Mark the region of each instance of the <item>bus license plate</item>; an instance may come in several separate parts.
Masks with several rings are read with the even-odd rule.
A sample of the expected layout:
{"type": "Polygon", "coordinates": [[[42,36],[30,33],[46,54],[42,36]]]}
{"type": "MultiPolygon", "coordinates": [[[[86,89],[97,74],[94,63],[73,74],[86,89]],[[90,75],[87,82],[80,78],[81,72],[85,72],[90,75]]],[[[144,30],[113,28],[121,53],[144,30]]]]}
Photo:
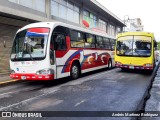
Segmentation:
{"type": "Polygon", "coordinates": [[[21,76],[21,78],[22,80],[26,80],[26,76],[21,76]]]}
{"type": "Polygon", "coordinates": [[[130,69],[134,69],[134,66],[129,66],[130,69]]]}

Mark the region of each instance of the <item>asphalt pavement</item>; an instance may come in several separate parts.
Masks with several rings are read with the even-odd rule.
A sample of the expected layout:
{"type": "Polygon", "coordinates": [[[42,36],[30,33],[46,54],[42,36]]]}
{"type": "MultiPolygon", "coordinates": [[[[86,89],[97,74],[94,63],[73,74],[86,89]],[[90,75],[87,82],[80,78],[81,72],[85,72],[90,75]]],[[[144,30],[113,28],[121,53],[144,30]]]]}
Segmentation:
{"type": "MultiPolygon", "coordinates": [[[[134,70],[123,72],[118,67],[114,69],[108,70],[96,71],[90,74],[87,74],[76,80],[66,80],[66,78],[48,82],[32,81],[25,81],[21,83],[0,87],[0,111],[135,111],[140,109],[144,99],[146,93],[146,89],[149,87],[154,74],[147,74],[141,71],[134,71],[134,70]]],[[[112,120],[130,120],[130,117],[124,118],[125,117],[115,118],[104,118],[99,117],[91,118],[80,117],[76,119],[77,120],[90,120],[88,119],[97,120],[107,120],[105,119],[112,120]]],[[[55,119],[56,120],[74,120],[75,118],[64,117],[66,118],[46,118],[51,120],[55,119]]]]}
{"type": "MultiPolygon", "coordinates": [[[[24,81],[21,83],[17,83],[17,79],[16,81],[11,80],[9,76],[4,76],[0,77],[0,82],[5,84],[8,81],[12,81],[12,85],[9,84],[5,86],[0,87],[0,111],[138,111],[142,109],[145,104],[145,111],[155,111],[160,110],[160,92],[159,94],[160,86],[160,68],[157,62],[157,66],[153,73],[154,74],[149,74],[143,71],[139,71],[131,70],[125,72],[118,68],[116,68],[109,70],[104,70],[92,72],[93,73],[83,75],[81,78],[72,81],[66,78],[52,81],[24,81]],[[150,98],[146,100],[147,94],[150,94],[150,98]],[[158,69],[157,74],[154,80],[153,79],[156,73],[156,69],[158,69]],[[153,87],[150,86],[153,81],[153,87]]],[[[46,118],[50,120],[56,119],[61,120],[91,120],[89,119],[96,120],[126,120],[135,119],[132,117],[116,117],[112,118],[98,117],[93,118],[87,117],[78,117],[80,118],[68,117],[56,117],[52,118],[46,118]]],[[[152,120],[153,118],[147,117],[141,119],[145,120],[152,120]]],[[[154,119],[159,120],[158,117],[154,119]]]]}

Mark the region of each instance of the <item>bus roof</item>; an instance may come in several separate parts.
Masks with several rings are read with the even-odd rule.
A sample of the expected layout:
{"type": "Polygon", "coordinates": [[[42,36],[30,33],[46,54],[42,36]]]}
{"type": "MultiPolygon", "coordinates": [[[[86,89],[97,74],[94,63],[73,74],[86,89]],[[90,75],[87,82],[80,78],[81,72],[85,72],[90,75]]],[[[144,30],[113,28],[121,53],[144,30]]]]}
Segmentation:
{"type": "Polygon", "coordinates": [[[66,27],[72,29],[78,30],[79,31],[86,32],[92,34],[101,36],[106,37],[113,39],[117,39],[115,37],[107,35],[106,33],[97,32],[86,28],[76,26],[60,22],[39,22],[35,23],[29,24],[25,26],[18,30],[18,32],[19,32],[25,29],[36,27],[47,27],[51,29],[55,28],[57,26],[61,26],[66,27]]]}
{"type": "Polygon", "coordinates": [[[120,33],[116,36],[118,37],[116,38],[124,36],[137,35],[150,36],[154,38],[154,34],[150,32],[136,31],[134,32],[128,32],[120,33]]]}

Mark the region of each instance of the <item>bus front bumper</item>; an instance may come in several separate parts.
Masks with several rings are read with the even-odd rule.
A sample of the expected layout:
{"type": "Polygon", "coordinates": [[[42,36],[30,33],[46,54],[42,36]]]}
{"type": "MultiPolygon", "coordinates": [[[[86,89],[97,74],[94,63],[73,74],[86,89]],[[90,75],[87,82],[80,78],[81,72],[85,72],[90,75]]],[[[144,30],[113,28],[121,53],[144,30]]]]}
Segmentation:
{"type": "Polygon", "coordinates": [[[37,74],[31,74],[17,73],[13,73],[9,75],[11,76],[10,77],[13,79],[17,79],[26,80],[53,80],[54,78],[54,74],[45,74],[47,75],[39,74],[41,75],[37,74]]]}
{"type": "Polygon", "coordinates": [[[153,70],[153,66],[147,66],[149,67],[145,66],[138,66],[130,65],[126,65],[120,64],[122,65],[116,64],[114,65],[119,68],[133,69],[142,69],[149,70],[153,70]]]}

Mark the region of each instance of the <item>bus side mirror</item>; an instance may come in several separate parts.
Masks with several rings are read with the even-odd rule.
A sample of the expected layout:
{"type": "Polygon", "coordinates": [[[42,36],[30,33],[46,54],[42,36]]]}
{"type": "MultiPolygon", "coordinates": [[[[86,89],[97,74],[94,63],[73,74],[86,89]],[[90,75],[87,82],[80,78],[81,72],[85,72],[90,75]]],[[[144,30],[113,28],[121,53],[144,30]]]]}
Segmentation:
{"type": "Polygon", "coordinates": [[[158,42],[154,41],[154,47],[157,47],[157,43],[158,42]]]}
{"type": "Polygon", "coordinates": [[[157,50],[157,47],[155,47],[155,50],[157,50]]]}

